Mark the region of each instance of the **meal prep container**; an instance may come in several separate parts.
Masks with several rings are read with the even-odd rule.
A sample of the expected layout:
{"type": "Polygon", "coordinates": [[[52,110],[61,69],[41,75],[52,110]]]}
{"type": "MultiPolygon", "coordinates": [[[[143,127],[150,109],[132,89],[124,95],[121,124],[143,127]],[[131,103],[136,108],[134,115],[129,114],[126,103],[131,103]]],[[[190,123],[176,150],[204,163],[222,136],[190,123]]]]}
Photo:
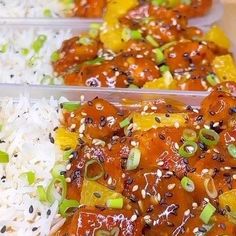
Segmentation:
{"type": "Polygon", "coordinates": [[[97,96],[101,98],[105,99],[110,102],[117,106],[122,106],[125,100],[129,102],[130,106],[136,106],[139,101],[152,101],[158,99],[166,99],[171,102],[172,101],[176,101],[181,103],[184,105],[190,105],[194,107],[198,107],[203,99],[210,93],[208,92],[196,92],[168,91],[164,90],[160,91],[152,90],[139,90],[137,94],[137,89],[118,89],[96,88],[81,87],[67,86],[59,86],[55,87],[49,86],[27,85],[19,85],[1,84],[0,87],[1,94],[0,99],[7,97],[13,98],[16,102],[21,95],[29,97],[32,102],[44,98],[49,99],[52,97],[55,99],[60,99],[62,96],[71,101],[80,101],[82,95],[84,97],[84,101],[89,101],[93,99],[97,96]]]}

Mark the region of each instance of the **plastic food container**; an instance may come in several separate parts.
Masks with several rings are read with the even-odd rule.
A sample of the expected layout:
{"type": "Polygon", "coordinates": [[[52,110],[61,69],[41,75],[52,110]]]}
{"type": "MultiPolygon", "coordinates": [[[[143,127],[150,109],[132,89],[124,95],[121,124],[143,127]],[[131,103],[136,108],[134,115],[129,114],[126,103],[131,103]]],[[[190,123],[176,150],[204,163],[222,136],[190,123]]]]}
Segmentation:
{"type": "Polygon", "coordinates": [[[194,107],[198,107],[203,99],[210,93],[206,92],[194,92],[171,91],[139,90],[139,92],[135,89],[118,89],[96,88],[65,86],[59,86],[55,87],[49,86],[25,85],[19,85],[1,84],[0,86],[1,94],[0,99],[6,97],[10,97],[17,101],[20,95],[26,96],[30,98],[32,102],[43,98],[50,99],[52,96],[54,99],[58,99],[64,97],[69,100],[74,101],[79,101],[83,95],[85,102],[93,99],[97,96],[106,100],[118,106],[122,106],[124,104],[124,100],[128,100],[131,106],[136,106],[139,101],[150,101],[158,99],[166,99],[171,102],[172,101],[176,101],[181,103],[184,105],[190,105],[194,107]]]}

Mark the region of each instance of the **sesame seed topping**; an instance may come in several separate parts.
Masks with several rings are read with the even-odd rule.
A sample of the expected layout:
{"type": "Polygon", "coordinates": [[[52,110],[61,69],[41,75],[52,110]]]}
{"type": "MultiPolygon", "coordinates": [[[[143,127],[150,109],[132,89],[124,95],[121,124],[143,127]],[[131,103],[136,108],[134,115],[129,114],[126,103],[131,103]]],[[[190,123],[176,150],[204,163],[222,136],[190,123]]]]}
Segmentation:
{"type": "Polygon", "coordinates": [[[139,185],[134,185],[132,189],[132,193],[133,192],[137,191],[139,187],[137,186],[139,185]]]}
{"type": "Polygon", "coordinates": [[[133,222],[137,220],[137,215],[136,214],[132,215],[132,216],[130,220],[133,222]]]}

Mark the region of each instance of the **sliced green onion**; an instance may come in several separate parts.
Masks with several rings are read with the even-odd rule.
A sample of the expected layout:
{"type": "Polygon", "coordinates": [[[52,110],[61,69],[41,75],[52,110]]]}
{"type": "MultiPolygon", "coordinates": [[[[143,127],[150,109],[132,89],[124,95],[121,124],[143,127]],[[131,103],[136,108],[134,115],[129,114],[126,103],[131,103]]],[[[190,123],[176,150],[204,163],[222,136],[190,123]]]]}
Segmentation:
{"type": "Polygon", "coordinates": [[[78,43],[86,46],[91,44],[92,42],[92,40],[90,38],[86,37],[81,37],[78,41],[78,43]]]}
{"type": "Polygon", "coordinates": [[[130,83],[129,88],[140,88],[138,86],[134,84],[131,84],[130,83]]]}
{"type": "Polygon", "coordinates": [[[5,152],[0,150],[0,162],[1,164],[5,164],[9,162],[9,157],[8,153],[5,152]]]}
{"type": "Polygon", "coordinates": [[[206,77],[206,81],[212,86],[214,86],[220,83],[220,82],[217,76],[213,74],[210,74],[206,77]]]}
{"type": "Polygon", "coordinates": [[[40,185],[38,186],[37,187],[37,192],[40,202],[46,202],[47,201],[47,197],[45,188],[41,185],[40,185]]]}
{"type": "Polygon", "coordinates": [[[191,5],[192,1],[193,0],[181,0],[181,4],[187,5],[191,5]]]}
{"type": "Polygon", "coordinates": [[[155,54],[155,59],[157,64],[160,64],[164,62],[165,58],[163,52],[162,53],[161,49],[157,48],[153,50],[155,54]]]}
{"type": "Polygon", "coordinates": [[[174,79],[170,71],[166,71],[162,73],[163,78],[165,79],[165,83],[170,85],[173,81],[174,79]]]}
{"type": "Polygon", "coordinates": [[[92,38],[96,38],[99,34],[100,29],[101,25],[102,24],[96,23],[92,23],[91,25],[90,23],[89,36],[92,38]]]}
{"type": "Polygon", "coordinates": [[[44,75],[41,81],[40,82],[41,84],[46,85],[53,85],[54,83],[54,78],[52,76],[48,75],[44,75]]]}
{"type": "Polygon", "coordinates": [[[126,169],[129,170],[135,170],[138,166],[140,162],[141,156],[141,151],[137,148],[132,148],[130,151],[127,162],[127,166],[126,169]]]}
{"type": "Polygon", "coordinates": [[[24,48],[21,50],[21,54],[24,56],[27,56],[29,53],[29,49],[28,48],[24,48]]]}
{"type": "Polygon", "coordinates": [[[8,48],[8,44],[4,44],[0,45],[0,53],[6,53],[8,48]]]}
{"type": "Polygon", "coordinates": [[[124,28],[122,31],[122,39],[126,42],[130,40],[131,38],[131,29],[127,28],[124,28]]]}
{"type": "Polygon", "coordinates": [[[52,53],[50,58],[52,62],[55,62],[59,60],[60,58],[60,53],[57,51],[56,51],[52,53]]]}
{"type": "Polygon", "coordinates": [[[108,199],[106,203],[106,204],[108,208],[121,209],[123,208],[123,198],[118,198],[114,199],[108,199]]]}
{"type": "Polygon", "coordinates": [[[206,224],[208,224],[211,218],[214,214],[216,210],[216,208],[210,203],[208,203],[204,208],[200,215],[200,219],[206,224]]]}
{"type": "Polygon", "coordinates": [[[43,15],[46,17],[52,17],[52,13],[50,9],[44,9],[43,15]]]}
{"type": "Polygon", "coordinates": [[[85,62],[86,65],[100,65],[104,60],[104,58],[103,57],[99,57],[93,60],[90,60],[85,62]]]}
{"type": "Polygon", "coordinates": [[[63,160],[68,160],[70,156],[71,156],[74,151],[73,149],[68,149],[70,150],[66,150],[63,154],[63,160]]]}
{"type": "Polygon", "coordinates": [[[47,39],[47,36],[45,35],[39,35],[35,41],[33,42],[32,46],[33,50],[37,53],[40,51],[47,39]]]}
{"type": "Polygon", "coordinates": [[[146,38],[147,43],[148,42],[154,47],[158,48],[159,46],[158,42],[155,40],[155,38],[150,35],[147,35],[146,38]]]}
{"type": "Polygon", "coordinates": [[[168,43],[163,45],[160,49],[162,51],[163,51],[171,47],[172,46],[176,45],[178,43],[175,41],[171,42],[168,43]]]}
{"type": "Polygon", "coordinates": [[[33,67],[36,62],[38,58],[37,56],[32,56],[27,62],[27,63],[29,67],[33,67]]]}
{"type": "Polygon", "coordinates": [[[185,191],[189,192],[193,192],[195,189],[195,185],[193,181],[189,178],[185,176],[181,179],[181,186],[183,187],[185,191]]]}
{"type": "Polygon", "coordinates": [[[152,0],[152,4],[158,6],[162,6],[165,2],[165,0],[152,0]]]}
{"type": "Polygon", "coordinates": [[[3,124],[0,124],[0,132],[1,132],[3,128],[3,124]]]}
{"type": "Polygon", "coordinates": [[[55,178],[59,176],[61,176],[61,172],[66,170],[66,169],[65,165],[61,164],[58,164],[54,166],[51,172],[52,176],[55,178]]]}
{"type": "Polygon", "coordinates": [[[197,134],[194,130],[190,129],[186,129],[188,128],[184,129],[183,133],[183,137],[185,141],[196,141],[197,137],[197,134]]]}
{"type": "Polygon", "coordinates": [[[229,144],[227,148],[229,153],[235,160],[236,158],[236,146],[234,144],[230,144],[230,146],[229,144]]]}
{"type": "Polygon", "coordinates": [[[138,30],[131,30],[131,39],[138,40],[142,39],[142,33],[138,30]]]}
{"type": "Polygon", "coordinates": [[[126,118],[118,124],[121,126],[119,127],[123,128],[129,125],[130,123],[130,118],[128,117],[126,118]]]}
{"type": "Polygon", "coordinates": [[[95,232],[95,236],[119,236],[120,232],[120,231],[119,227],[114,227],[111,231],[105,230],[100,229],[95,232]]]}
{"type": "Polygon", "coordinates": [[[169,67],[165,65],[161,66],[160,69],[161,73],[166,73],[164,72],[170,71],[169,67]]]}
{"type": "Polygon", "coordinates": [[[198,148],[198,147],[197,143],[196,143],[192,141],[186,141],[179,149],[179,153],[182,157],[187,158],[194,156],[198,148]]]}
{"type": "Polygon", "coordinates": [[[63,217],[67,217],[68,215],[67,211],[72,208],[78,208],[80,204],[79,203],[77,200],[70,200],[64,199],[61,203],[59,207],[59,212],[62,216],[63,217]]]}
{"type": "Polygon", "coordinates": [[[64,109],[68,111],[68,112],[72,112],[76,110],[81,106],[80,102],[65,102],[62,104],[63,108],[64,109]]]}
{"type": "Polygon", "coordinates": [[[201,129],[199,133],[199,137],[202,142],[208,146],[214,146],[218,143],[220,138],[218,132],[217,134],[214,130],[208,129],[201,129]]]}
{"type": "Polygon", "coordinates": [[[34,184],[36,179],[35,174],[33,171],[30,171],[25,173],[27,177],[27,180],[29,184],[30,185],[34,184]]]}
{"type": "Polygon", "coordinates": [[[50,203],[52,203],[56,201],[54,200],[58,200],[59,202],[59,203],[63,201],[66,195],[67,189],[67,185],[64,176],[58,176],[54,178],[53,179],[49,185],[46,192],[47,198],[50,203]],[[61,191],[58,191],[59,190],[61,191]]]}
{"type": "Polygon", "coordinates": [[[101,176],[102,178],[104,174],[104,170],[102,165],[96,160],[92,159],[88,161],[85,164],[85,178],[88,180],[97,180],[101,178],[101,176]],[[92,176],[90,175],[89,174],[89,169],[95,166],[96,166],[97,166],[99,170],[97,174],[92,176]]]}

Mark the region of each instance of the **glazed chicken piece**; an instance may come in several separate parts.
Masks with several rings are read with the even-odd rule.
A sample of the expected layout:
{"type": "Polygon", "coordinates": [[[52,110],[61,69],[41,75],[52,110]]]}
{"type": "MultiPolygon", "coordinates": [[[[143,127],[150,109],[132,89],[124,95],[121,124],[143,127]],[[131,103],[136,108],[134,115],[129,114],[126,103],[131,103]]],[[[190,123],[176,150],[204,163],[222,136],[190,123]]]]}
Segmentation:
{"type": "Polygon", "coordinates": [[[76,16],[88,18],[98,18],[102,17],[105,6],[106,6],[107,0],[75,0],[74,16],[76,16]]]}

